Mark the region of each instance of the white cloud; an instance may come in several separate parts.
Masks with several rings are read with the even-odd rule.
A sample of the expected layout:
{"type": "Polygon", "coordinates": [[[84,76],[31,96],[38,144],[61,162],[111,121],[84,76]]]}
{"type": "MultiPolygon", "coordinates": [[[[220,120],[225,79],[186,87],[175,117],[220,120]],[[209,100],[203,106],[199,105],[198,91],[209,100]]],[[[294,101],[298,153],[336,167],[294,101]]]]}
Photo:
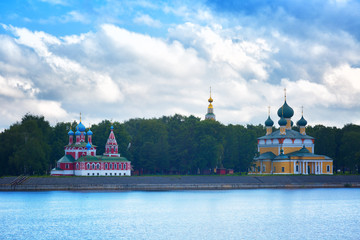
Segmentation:
{"type": "Polygon", "coordinates": [[[40,1],[45,2],[55,5],[68,5],[68,4],[67,0],[42,0],[40,1]]]}
{"type": "MultiPolygon", "coordinates": [[[[131,31],[111,24],[103,24],[95,31],[77,35],[59,37],[43,32],[3,25],[3,28],[12,33],[15,37],[0,35],[0,97],[1,105],[9,106],[1,110],[2,116],[6,116],[0,123],[0,128],[20,119],[23,114],[30,111],[44,115],[53,121],[69,121],[77,118],[78,112],[82,112],[85,120],[89,123],[95,123],[105,118],[122,121],[136,117],[156,117],[178,113],[195,115],[203,118],[206,112],[209,86],[213,88],[214,108],[218,120],[224,123],[263,123],[267,116],[267,106],[271,105],[271,117],[277,122],[276,110],[283,104],[283,87],[287,88],[289,105],[295,109],[294,123],[301,115],[301,106],[305,106],[305,117],[310,124],[321,123],[339,126],[344,123],[360,121],[359,114],[345,110],[360,108],[358,101],[360,89],[356,76],[359,76],[359,68],[351,67],[359,62],[360,58],[356,53],[360,51],[359,43],[351,36],[345,32],[331,33],[311,28],[312,38],[305,39],[287,34],[275,27],[271,29],[260,29],[244,24],[224,24],[226,20],[215,16],[206,7],[195,10],[184,6],[179,8],[165,7],[167,13],[183,17],[189,22],[170,26],[167,37],[159,38],[131,31]],[[331,117],[328,111],[342,112],[331,117]],[[16,111],[11,110],[16,105],[16,111]]],[[[144,13],[133,18],[133,22],[154,27],[164,27],[161,23],[144,13]]],[[[75,11],[70,11],[62,21],[77,21],[86,23],[87,17],[75,11]]],[[[115,10],[121,12],[121,7],[118,3],[115,10]]]]}
{"type": "Polygon", "coordinates": [[[141,14],[133,19],[134,22],[138,24],[143,24],[151,27],[160,28],[162,26],[161,22],[150,17],[149,15],[145,14],[141,14]]]}

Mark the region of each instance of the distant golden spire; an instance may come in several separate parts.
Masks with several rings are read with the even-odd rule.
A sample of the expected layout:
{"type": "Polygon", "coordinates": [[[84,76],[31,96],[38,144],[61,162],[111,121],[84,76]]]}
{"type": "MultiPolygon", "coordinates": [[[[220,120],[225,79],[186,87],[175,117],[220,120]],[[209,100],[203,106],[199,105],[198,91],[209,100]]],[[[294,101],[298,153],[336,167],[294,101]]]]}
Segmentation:
{"type": "Polygon", "coordinates": [[[80,123],[81,121],[81,111],[80,113],[80,123]]]}
{"type": "Polygon", "coordinates": [[[284,92],[285,102],[286,100],[286,88],[284,88],[284,92]]]}
{"type": "Polygon", "coordinates": [[[268,116],[270,116],[270,106],[268,106],[268,116]]]}
{"type": "Polygon", "coordinates": [[[208,101],[210,104],[214,101],[213,100],[211,96],[211,85],[210,88],[210,99],[209,97],[208,101]]]}
{"type": "Polygon", "coordinates": [[[303,108],[305,107],[301,106],[302,112],[302,117],[303,115],[303,108]]]}

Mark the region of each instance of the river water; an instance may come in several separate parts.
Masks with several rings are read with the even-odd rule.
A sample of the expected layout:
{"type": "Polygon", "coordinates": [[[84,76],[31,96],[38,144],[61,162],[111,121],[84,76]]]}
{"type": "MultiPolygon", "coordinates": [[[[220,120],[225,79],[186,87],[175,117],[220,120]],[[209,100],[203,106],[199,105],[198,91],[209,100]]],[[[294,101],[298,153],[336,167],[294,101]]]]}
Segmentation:
{"type": "Polygon", "coordinates": [[[342,189],[266,189],[244,190],[206,191],[171,191],[159,192],[155,191],[143,192],[139,191],[127,192],[83,192],[61,191],[37,192],[0,192],[0,239],[360,239],[360,189],[344,188],[342,189]]]}

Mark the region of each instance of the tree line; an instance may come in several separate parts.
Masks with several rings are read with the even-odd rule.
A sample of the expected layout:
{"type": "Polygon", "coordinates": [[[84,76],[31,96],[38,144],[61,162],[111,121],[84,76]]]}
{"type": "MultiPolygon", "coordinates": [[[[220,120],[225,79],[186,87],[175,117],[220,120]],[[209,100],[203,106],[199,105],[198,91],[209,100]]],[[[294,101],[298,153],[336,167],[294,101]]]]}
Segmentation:
{"type": "MultiPolygon", "coordinates": [[[[216,168],[230,168],[237,172],[246,172],[253,158],[257,152],[257,138],[265,134],[265,127],[261,125],[224,125],[217,121],[205,120],[192,116],[177,115],[150,119],[131,119],[122,123],[105,120],[90,127],[93,134],[93,144],[97,146],[97,156],[104,153],[106,141],[109,135],[111,125],[115,126],[114,131],[119,147],[119,153],[132,162],[133,169],[145,174],[200,174],[212,172],[216,168]]],[[[69,142],[67,133],[70,129],[75,130],[77,122],[61,122],[52,127],[43,116],[26,114],[21,121],[14,124],[0,133],[0,176],[25,174],[34,175],[41,175],[48,174],[55,165],[57,160],[64,156],[64,146],[69,142]]],[[[360,125],[348,124],[342,128],[328,127],[322,125],[308,126],[306,130],[307,134],[315,138],[315,153],[329,156],[334,159],[334,169],[338,169],[342,172],[360,173],[360,125]]]]}

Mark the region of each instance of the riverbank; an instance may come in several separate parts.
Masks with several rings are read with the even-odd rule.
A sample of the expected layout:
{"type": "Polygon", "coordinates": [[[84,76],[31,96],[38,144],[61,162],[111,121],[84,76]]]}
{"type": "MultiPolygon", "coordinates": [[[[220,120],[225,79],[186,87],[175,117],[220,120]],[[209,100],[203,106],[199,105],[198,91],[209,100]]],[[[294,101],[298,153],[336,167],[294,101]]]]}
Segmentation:
{"type": "Polygon", "coordinates": [[[39,191],[62,190],[92,190],[96,191],[105,190],[125,191],[138,190],[144,191],[169,190],[214,190],[237,189],[274,188],[331,188],[354,187],[360,187],[360,175],[333,175],[335,176],[303,175],[297,176],[293,175],[279,176],[184,176],[178,176],[144,176],[122,177],[33,177],[23,178],[15,177],[6,177],[0,178],[0,191],[39,191]]]}

